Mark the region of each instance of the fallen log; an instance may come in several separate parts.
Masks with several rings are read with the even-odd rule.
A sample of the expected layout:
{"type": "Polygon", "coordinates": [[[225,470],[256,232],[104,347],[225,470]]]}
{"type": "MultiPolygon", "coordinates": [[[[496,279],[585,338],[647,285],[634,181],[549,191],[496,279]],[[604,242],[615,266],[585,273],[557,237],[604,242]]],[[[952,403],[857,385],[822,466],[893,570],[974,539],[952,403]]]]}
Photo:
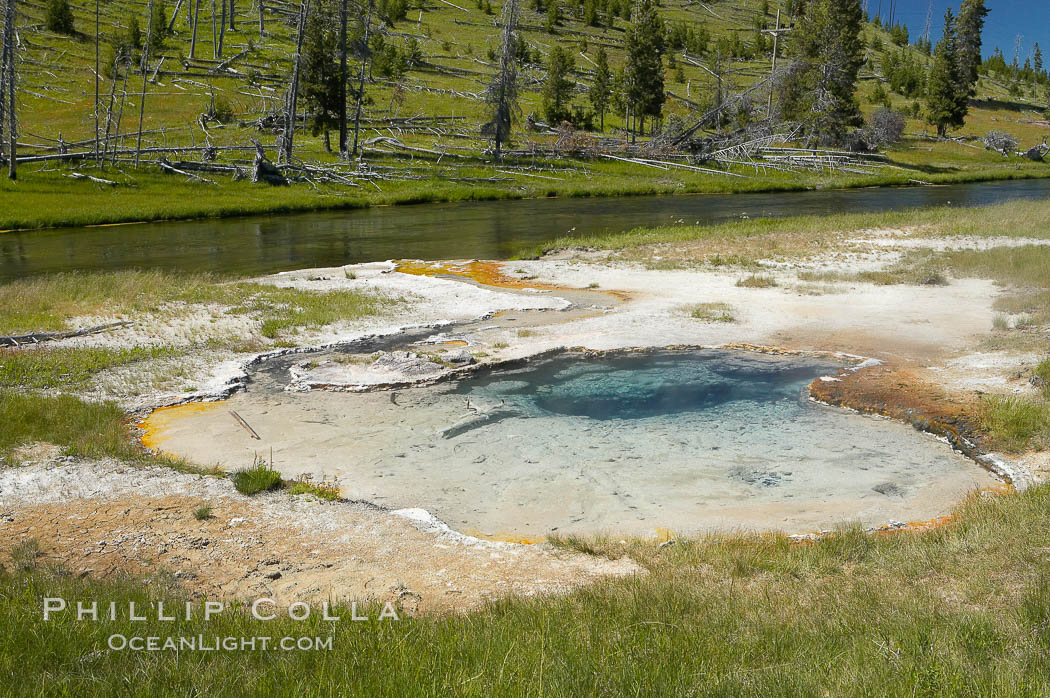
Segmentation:
{"type": "Polygon", "coordinates": [[[209,179],[188,171],[176,168],[163,157],[156,163],[164,170],[176,174],[186,176],[194,180],[215,185],[218,186],[218,183],[213,180],[209,179]]]}
{"type": "Polygon", "coordinates": [[[121,183],[114,181],[96,177],[79,173],[71,173],[63,175],[63,176],[79,180],[88,180],[100,184],[112,186],[117,186],[121,183]]]}
{"type": "Polygon", "coordinates": [[[261,440],[261,438],[258,434],[236,411],[230,410],[229,412],[234,418],[250,435],[254,440],[261,440]]]}
{"type": "Polygon", "coordinates": [[[0,336],[0,346],[20,346],[83,336],[100,333],[109,330],[124,327],[132,324],[127,321],[120,321],[77,330],[57,332],[48,332],[34,333],[22,335],[0,336]]]}

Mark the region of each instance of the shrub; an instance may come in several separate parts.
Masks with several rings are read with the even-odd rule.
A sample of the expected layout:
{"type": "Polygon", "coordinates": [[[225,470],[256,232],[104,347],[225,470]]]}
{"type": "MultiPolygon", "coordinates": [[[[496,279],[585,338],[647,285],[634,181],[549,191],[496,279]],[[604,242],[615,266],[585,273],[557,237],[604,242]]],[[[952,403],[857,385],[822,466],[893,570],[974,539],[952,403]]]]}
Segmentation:
{"type": "Polygon", "coordinates": [[[49,0],[46,8],[45,17],[45,25],[48,30],[58,33],[67,35],[71,35],[75,34],[73,13],[68,0],[49,0]]]}
{"type": "Polygon", "coordinates": [[[257,458],[251,467],[234,472],[231,476],[235,488],[240,492],[249,496],[260,492],[274,490],[281,486],[281,474],[257,458]]]}
{"type": "Polygon", "coordinates": [[[228,124],[232,122],[235,117],[233,108],[229,101],[223,96],[218,96],[213,99],[209,108],[208,115],[210,118],[223,124],[228,124]]]}
{"type": "Polygon", "coordinates": [[[205,505],[200,507],[193,512],[194,518],[199,521],[207,520],[213,518],[212,507],[209,505],[205,505]]]}
{"type": "Polygon", "coordinates": [[[874,104],[883,106],[888,109],[891,105],[890,97],[881,82],[876,82],[869,94],[869,101],[874,104]]]}
{"type": "Polygon", "coordinates": [[[1004,156],[1014,152],[1018,144],[1017,139],[1012,135],[1002,131],[996,130],[992,130],[982,139],[985,144],[987,149],[1001,152],[1004,156]]]}
{"type": "Polygon", "coordinates": [[[904,133],[905,121],[903,115],[891,109],[883,107],[875,110],[868,119],[868,124],[861,130],[860,139],[869,150],[876,150],[883,146],[899,142],[904,133]]]}

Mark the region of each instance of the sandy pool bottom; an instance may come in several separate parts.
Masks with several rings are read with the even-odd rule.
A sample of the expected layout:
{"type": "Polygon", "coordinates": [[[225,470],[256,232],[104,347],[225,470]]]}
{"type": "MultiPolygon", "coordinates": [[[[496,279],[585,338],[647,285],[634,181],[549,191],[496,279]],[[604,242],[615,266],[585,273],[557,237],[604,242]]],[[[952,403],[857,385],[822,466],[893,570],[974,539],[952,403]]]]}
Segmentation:
{"type": "Polygon", "coordinates": [[[423,507],[462,532],[499,538],[536,539],[552,532],[633,535],[752,529],[804,532],[853,521],[868,525],[929,519],[946,513],[969,491],[999,484],[993,476],[937,439],[899,423],[818,405],[807,399],[805,388],[811,380],[841,368],[830,361],[711,350],[704,351],[632,353],[599,357],[572,354],[435,386],[371,393],[248,391],[223,402],[158,410],[146,422],[148,445],[203,463],[234,469],[249,465],[257,454],[288,476],[338,477],[344,496],[395,508],[423,507]],[[255,441],[229,412],[241,415],[262,438],[255,441]]]}

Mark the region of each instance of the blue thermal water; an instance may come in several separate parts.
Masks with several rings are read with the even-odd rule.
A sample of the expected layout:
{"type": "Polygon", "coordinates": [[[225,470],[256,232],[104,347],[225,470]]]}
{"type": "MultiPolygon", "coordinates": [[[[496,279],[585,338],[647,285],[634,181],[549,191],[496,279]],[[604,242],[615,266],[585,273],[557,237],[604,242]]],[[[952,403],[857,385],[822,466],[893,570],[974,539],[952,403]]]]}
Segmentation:
{"type": "Polygon", "coordinates": [[[491,404],[494,400],[519,409],[526,415],[583,417],[598,420],[637,420],[658,417],[687,417],[699,412],[738,414],[743,405],[747,411],[770,411],[778,403],[798,404],[802,390],[815,378],[838,369],[843,364],[821,359],[779,357],[717,350],[701,350],[682,352],[620,353],[582,359],[575,354],[470,379],[460,383],[455,392],[467,396],[477,404],[491,404]]]}

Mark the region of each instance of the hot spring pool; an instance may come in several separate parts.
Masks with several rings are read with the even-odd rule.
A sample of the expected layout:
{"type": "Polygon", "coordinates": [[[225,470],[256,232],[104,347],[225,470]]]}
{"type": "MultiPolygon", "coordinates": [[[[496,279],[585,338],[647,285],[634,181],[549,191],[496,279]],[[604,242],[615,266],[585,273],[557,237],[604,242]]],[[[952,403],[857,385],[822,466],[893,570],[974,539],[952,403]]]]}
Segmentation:
{"type": "Polygon", "coordinates": [[[250,391],[213,406],[194,405],[155,412],[148,424],[152,444],[196,461],[240,468],[272,447],[276,467],[290,476],[305,473],[337,475],[345,497],[368,500],[393,508],[422,507],[463,532],[500,537],[532,539],[553,531],[649,535],[667,529],[683,533],[720,529],[777,529],[796,533],[854,520],[869,524],[925,519],[944,514],[968,491],[998,483],[995,478],[939,440],[902,424],[820,405],[808,400],[807,385],[815,378],[837,372],[843,365],[827,360],[719,350],[693,350],[587,355],[568,353],[515,368],[483,372],[459,381],[395,392],[357,393],[250,391]],[[263,438],[256,442],[228,415],[227,409],[237,410],[263,438]]]}

